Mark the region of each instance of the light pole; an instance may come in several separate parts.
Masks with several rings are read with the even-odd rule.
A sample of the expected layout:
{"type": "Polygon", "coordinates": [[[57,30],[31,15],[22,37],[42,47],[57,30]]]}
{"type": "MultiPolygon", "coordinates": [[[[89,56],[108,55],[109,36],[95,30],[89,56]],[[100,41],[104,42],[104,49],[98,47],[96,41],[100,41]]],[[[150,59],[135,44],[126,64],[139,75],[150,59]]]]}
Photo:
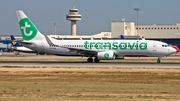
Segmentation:
{"type": "Polygon", "coordinates": [[[55,31],[55,36],[56,34],[56,23],[54,23],[55,31]]]}
{"type": "MultiPolygon", "coordinates": [[[[139,33],[138,29],[139,31],[138,24],[138,11],[143,10],[140,8],[134,8],[135,11],[137,11],[137,36],[139,35],[138,31],[139,33]]],[[[139,41],[139,36],[138,39],[139,41]]]]}

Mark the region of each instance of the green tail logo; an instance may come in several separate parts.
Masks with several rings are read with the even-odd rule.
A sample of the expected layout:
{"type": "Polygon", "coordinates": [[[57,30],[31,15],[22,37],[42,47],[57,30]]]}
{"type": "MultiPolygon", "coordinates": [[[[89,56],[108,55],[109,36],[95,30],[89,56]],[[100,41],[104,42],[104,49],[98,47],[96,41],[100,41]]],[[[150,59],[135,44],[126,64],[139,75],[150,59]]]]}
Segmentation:
{"type": "Polygon", "coordinates": [[[20,21],[19,22],[20,27],[23,39],[24,40],[29,40],[33,39],[36,35],[38,31],[36,28],[31,22],[28,18],[25,18],[20,21]]]}

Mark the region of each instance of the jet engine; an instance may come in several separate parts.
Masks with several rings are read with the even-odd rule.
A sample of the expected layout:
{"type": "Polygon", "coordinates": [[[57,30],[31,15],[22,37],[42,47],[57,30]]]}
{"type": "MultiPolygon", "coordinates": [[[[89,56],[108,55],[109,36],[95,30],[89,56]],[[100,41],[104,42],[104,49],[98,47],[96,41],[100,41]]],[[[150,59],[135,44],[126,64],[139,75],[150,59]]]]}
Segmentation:
{"type": "Polygon", "coordinates": [[[107,51],[109,52],[98,52],[97,57],[99,60],[110,60],[115,59],[115,53],[111,51],[107,51]]]}
{"type": "Polygon", "coordinates": [[[12,49],[12,45],[13,44],[9,43],[8,42],[6,52],[10,52],[14,49],[12,49]]]}

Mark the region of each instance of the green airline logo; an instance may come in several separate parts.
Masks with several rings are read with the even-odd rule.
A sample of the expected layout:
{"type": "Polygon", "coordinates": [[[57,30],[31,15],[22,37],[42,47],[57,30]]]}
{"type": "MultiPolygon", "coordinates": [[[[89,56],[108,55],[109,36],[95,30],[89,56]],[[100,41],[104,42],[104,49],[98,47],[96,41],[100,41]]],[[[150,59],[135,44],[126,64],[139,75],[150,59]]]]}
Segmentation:
{"type": "Polygon", "coordinates": [[[120,43],[116,42],[110,43],[112,42],[90,42],[86,41],[85,43],[84,41],[85,49],[92,49],[92,47],[95,47],[97,49],[106,49],[107,48],[111,50],[111,49],[116,50],[119,48],[119,49],[123,50],[127,50],[129,48],[131,50],[135,49],[138,50],[138,49],[143,50],[147,50],[147,43],[143,42],[139,43],[139,41],[133,42],[129,43],[131,42],[122,42],[120,43]]]}
{"type": "Polygon", "coordinates": [[[104,56],[104,58],[109,58],[109,54],[107,53],[105,53],[104,56]]]}
{"type": "Polygon", "coordinates": [[[31,22],[28,18],[25,18],[20,21],[19,22],[20,27],[23,39],[24,40],[29,40],[33,39],[36,35],[38,31],[36,28],[31,22]]]}

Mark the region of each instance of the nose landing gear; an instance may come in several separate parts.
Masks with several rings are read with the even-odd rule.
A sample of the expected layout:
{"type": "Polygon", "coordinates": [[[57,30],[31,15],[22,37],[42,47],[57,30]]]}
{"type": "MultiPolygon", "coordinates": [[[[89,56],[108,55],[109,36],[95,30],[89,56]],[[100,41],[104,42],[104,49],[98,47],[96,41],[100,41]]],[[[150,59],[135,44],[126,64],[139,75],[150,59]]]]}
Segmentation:
{"type": "Polygon", "coordinates": [[[157,63],[160,63],[162,61],[159,59],[166,58],[166,56],[160,56],[159,58],[158,56],[157,63]]]}

